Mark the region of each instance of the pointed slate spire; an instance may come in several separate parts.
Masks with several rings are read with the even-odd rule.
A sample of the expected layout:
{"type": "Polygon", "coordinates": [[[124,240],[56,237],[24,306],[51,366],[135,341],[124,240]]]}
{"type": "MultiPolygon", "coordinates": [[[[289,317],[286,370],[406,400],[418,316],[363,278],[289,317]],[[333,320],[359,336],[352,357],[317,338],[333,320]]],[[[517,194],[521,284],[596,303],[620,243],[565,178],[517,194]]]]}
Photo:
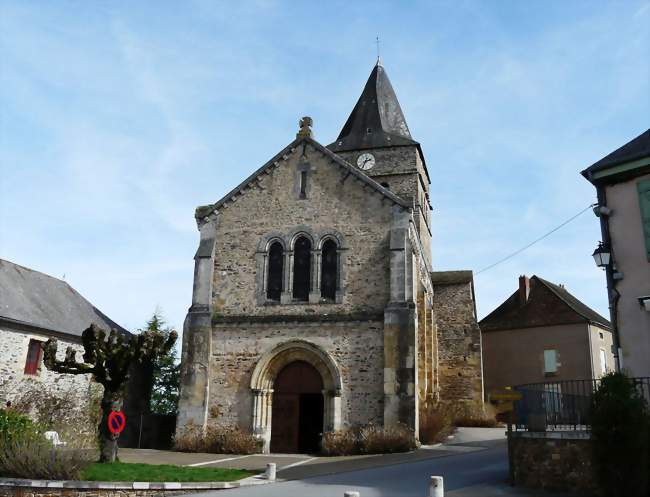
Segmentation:
{"type": "Polygon", "coordinates": [[[336,141],[327,147],[334,152],[405,145],[418,145],[411,136],[405,119],[394,91],[384,68],[378,59],[358,101],[338,137],[336,141]]]}

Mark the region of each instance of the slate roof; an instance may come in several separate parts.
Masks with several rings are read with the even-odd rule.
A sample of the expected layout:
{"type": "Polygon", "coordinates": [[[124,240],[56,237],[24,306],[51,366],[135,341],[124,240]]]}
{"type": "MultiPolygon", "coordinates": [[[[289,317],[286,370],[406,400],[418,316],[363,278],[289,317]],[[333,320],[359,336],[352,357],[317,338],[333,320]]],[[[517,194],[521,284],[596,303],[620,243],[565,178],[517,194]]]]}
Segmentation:
{"type": "Polygon", "coordinates": [[[360,180],[395,203],[406,208],[412,208],[411,204],[405,201],[355,167],[336,154],[326,148],[312,138],[304,136],[298,136],[298,137],[236,187],[215,203],[197,208],[196,213],[196,218],[204,218],[221,207],[226,203],[241,194],[260,176],[268,169],[275,166],[277,162],[281,160],[288,155],[303,142],[305,142],[312,146],[328,158],[335,164],[345,170],[351,175],[360,180]]]}
{"type": "Polygon", "coordinates": [[[32,326],[57,333],[79,336],[92,323],[108,330],[114,328],[127,335],[129,332],[114,322],[90,303],[66,282],[37,271],[0,259],[0,320],[18,324],[32,326]]]}
{"type": "Polygon", "coordinates": [[[520,300],[518,289],[503,303],[478,323],[483,332],[495,331],[509,329],[580,323],[586,322],[595,324],[611,330],[611,324],[607,319],[580,301],[564,288],[534,275],[530,280],[530,287],[529,298],[523,305],[520,300]]]}
{"type": "Polygon", "coordinates": [[[407,145],[419,145],[412,138],[402,111],[387,74],[381,63],[377,62],[368,80],[358,101],[335,142],[326,147],[334,152],[407,145]]]}
{"type": "Polygon", "coordinates": [[[456,270],[454,271],[435,271],[430,273],[432,282],[435,285],[443,285],[452,284],[469,283],[473,281],[473,274],[471,270],[456,270]]]}
{"type": "Polygon", "coordinates": [[[591,174],[613,166],[647,157],[650,157],[650,128],[626,144],[609,154],[581,172],[584,177],[590,180],[591,174]]]}

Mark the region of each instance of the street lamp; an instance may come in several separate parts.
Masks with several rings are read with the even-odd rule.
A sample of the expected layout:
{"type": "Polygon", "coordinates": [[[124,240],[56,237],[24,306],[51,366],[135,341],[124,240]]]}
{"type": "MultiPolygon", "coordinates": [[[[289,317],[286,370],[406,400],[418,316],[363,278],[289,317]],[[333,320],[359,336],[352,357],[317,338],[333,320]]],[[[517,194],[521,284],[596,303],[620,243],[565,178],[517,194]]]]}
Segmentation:
{"type": "Polygon", "coordinates": [[[610,252],[608,248],[600,241],[598,247],[594,251],[592,255],[594,259],[597,266],[604,269],[610,262],[610,252]]]}

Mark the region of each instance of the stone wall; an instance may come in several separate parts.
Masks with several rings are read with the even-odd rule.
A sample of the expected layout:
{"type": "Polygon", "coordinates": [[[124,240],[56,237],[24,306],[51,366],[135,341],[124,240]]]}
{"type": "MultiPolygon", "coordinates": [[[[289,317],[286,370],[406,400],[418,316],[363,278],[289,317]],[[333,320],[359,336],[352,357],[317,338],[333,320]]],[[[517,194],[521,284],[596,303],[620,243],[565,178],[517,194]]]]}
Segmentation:
{"type": "Polygon", "coordinates": [[[213,290],[213,306],[215,315],[276,315],[280,314],[303,315],[313,313],[381,313],[389,300],[389,268],[388,231],[391,224],[393,203],[352,176],[346,176],[345,170],[308,145],[303,156],[301,145],[242,195],[219,209],[216,238],[213,290]],[[301,231],[318,234],[335,231],[341,234],[346,244],[341,256],[343,297],[340,304],[312,304],[258,305],[256,295],[261,284],[256,256],[260,243],[272,233],[291,240],[291,235],[301,231]],[[295,188],[299,168],[309,166],[307,198],[301,199],[295,188]]]}
{"type": "Polygon", "coordinates": [[[546,433],[516,432],[509,435],[509,446],[512,476],[516,485],[559,491],[567,491],[585,493],[592,495],[595,490],[595,476],[593,472],[591,453],[591,441],[587,432],[550,432],[546,433]]]}
{"type": "MultiPolygon", "coordinates": [[[[97,385],[92,382],[90,375],[72,375],[56,373],[48,370],[42,363],[37,375],[25,375],[24,371],[29,341],[33,339],[44,342],[48,340],[49,336],[23,331],[16,331],[5,328],[0,330],[0,407],[4,407],[8,401],[13,401],[22,393],[28,389],[37,388],[55,395],[67,395],[74,394],[81,407],[86,404],[93,395],[97,395],[97,385]]],[[[83,348],[79,343],[59,339],[57,357],[62,360],[65,356],[65,351],[70,344],[79,352],[77,357],[80,359],[83,348]]]]}
{"type": "Polygon", "coordinates": [[[262,355],[279,343],[298,338],[319,346],[333,358],[340,371],[342,383],[341,400],[342,425],[366,424],[372,422],[381,424],[383,415],[383,322],[344,321],[303,323],[298,322],[214,324],[211,389],[214,394],[210,396],[209,422],[224,425],[238,425],[247,430],[251,429],[253,408],[253,398],[250,386],[252,373],[262,355]]]}
{"type": "Polygon", "coordinates": [[[434,310],[436,318],[438,339],[438,373],[441,401],[482,401],[483,395],[481,344],[481,334],[476,319],[472,283],[467,281],[447,284],[434,284],[434,310]]]}

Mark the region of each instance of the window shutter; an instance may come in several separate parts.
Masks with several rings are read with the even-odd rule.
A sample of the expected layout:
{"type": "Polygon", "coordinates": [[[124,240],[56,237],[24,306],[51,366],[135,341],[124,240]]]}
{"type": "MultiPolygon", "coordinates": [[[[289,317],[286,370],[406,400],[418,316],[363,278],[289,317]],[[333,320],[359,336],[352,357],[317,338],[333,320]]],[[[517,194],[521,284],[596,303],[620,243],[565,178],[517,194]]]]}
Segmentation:
{"type": "Polygon", "coordinates": [[[32,375],[36,375],[38,372],[42,355],[41,341],[31,339],[29,343],[27,356],[25,365],[24,374],[32,375]]]}
{"type": "Polygon", "coordinates": [[[650,180],[639,181],[637,185],[639,196],[639,202],[645,241],[647,259],[650,261],[650,180]]]}

